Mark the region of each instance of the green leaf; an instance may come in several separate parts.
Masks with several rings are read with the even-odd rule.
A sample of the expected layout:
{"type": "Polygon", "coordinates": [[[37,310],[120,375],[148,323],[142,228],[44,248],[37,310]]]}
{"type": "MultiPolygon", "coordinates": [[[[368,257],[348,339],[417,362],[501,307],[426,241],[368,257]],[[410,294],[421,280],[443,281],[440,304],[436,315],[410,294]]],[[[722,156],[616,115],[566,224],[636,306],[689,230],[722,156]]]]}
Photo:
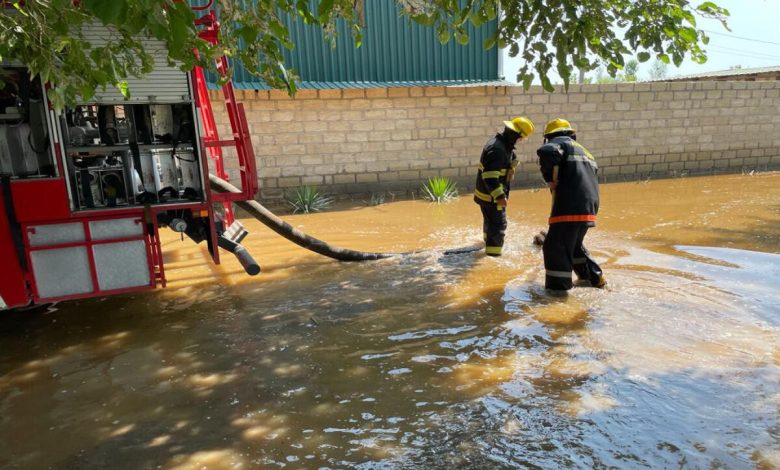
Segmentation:
{"type": "Polygon", "coordinates": [[[646,52],[643,51],[643,52],[638,53],[637,57],[639,61],[643,63],[649,60],[651,56],[650,53],[646,52]]]}
{"type": "Polygon", "coordinates": [[[532,83],[534,78],[534,74],[532,73],[527,73],[523,78],[522,80],[524,89],[528,90],[530,87],[532,83]]]}
{"type": "Polygon", "coordinates": [[[129,99],[131,97],[130,92],[128,85],[128,82],[123,80],[123,81],[118,82],[117,87],[125,99],[129,99]]]}
{"type": "Polygon", "coordinates": [[[550,92],[554,92],[555,90],[554,86],[551,83],[548,77],[546,76],[542,76],[540,77],[542,84],[542,85],[545,91],[550,92]]]}
{"type": "Polygon", "coordinates": [[[331,14],[333,10],[334,0],[321,0],[318,9],[318,19],[321,24],[326,23],[331,14]]]}
{"type": "Polygon", "coordinates": [[[478,28],[482,26],[487,20],[482,11],[477,11],[479,12],[472,13],[469,17],[471,23],[474,27],[478,28]]]}
{"type": "Polygon", "coordinates": [[[445,44],[449,41],[450,37],[450,33],[446,25],[446,24],[443,23],[439,25],[437,36],[438,39],[441,44],[445,44]]]}
{"type": "Polygon", "coordinates": [[[487,50],[492,48],[496,46],[497,38],[497,31],[496,33],[492,34],[487,38],[484,40],[483,44],[483,48],[487,50]]]}
{"type": "Polygon", "coordinates": [[[105,24],[117,24],[126,16],[128,7],[127,0],[84,0],[82,3],[83,7],[92,13],[105,24]]]}
{"type": "Polygon", "coordinates": [[[710,1],[705,1],[697,7],[698,10],[702,10],[703,11],[717,9],[719,8],[716,4],[710,1]]]}
{"type": "Polygon", "coordinates": [[[93,96],[95,91],[95,87],[88,84],[84,84],[81,86],[80,95],[83,101],[89,101],[93,96]]]}
{"type": "Polygon", "coordinates": [[[696,43],[698,38],[697,34],[695,29],[691,28],[681,28],[679,31],[679,36],[684,40],[689,43],[696,43]]]}

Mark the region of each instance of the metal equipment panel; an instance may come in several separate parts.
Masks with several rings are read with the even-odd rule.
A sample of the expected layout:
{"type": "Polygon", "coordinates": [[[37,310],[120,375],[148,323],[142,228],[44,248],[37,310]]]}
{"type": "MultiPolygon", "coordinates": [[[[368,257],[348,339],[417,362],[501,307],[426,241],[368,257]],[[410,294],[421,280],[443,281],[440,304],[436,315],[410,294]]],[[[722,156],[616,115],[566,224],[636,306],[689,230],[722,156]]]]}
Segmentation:
{"type": "Polygon", "coordinates": [[[131,218],[89,221],[89,228],[92,240],[108,240],[120,238],[137,237],[143,236],[143,226],[140,218],[135,217],[131,218]]]}
{"type": "Polygon", "coordinates": [[[28,232],[29,246],[34,247],[71,243],[77,243],[85,241],[84,227],[82,222],[75,222],[71,223],[57,224],[38,225],[28,228],[28,232]]]}
{"type": "Polygon", "coordinates": [[[99,288],[103,291],[125,289],[133,287],[148,286],[151,282],[146,244],[143,240],[101,244],[92,246],[99,288]]]}
{"type": "Polygon", "coordinates": [[[86,246],[72,247],[32,251],[30,254],[38,297],[42,299],[62,297],[93,292],[93,286],[86,246]]]}

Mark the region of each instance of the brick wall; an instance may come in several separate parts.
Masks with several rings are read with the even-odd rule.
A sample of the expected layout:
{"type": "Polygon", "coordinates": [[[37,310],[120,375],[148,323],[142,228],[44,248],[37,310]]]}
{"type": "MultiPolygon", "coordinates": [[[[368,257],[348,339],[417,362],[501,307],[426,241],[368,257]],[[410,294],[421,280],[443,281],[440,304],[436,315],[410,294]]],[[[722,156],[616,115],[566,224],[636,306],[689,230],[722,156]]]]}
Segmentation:
{"type": "MultiPolygon", "coordinates": [[[[447,176],[456,180],[465,190],[471,188],[483,142],[502,127],[501,120],[522,114],[531,118],[538,128],[530,143],[519,145],[518,156],[522,162],[516,180],[522,187],[540,183],[534,150],[541,144],[541,130],[549,118],[564,117],[577,127],[579,141],[591,150],[599,163],[602,181],[660,178],[692,174],[780,168],[780,81],[764,82],[679,82],[593,85],[572,86],[568,93],[544,93],[538,86],[526,91],[519,87],[438,87],[320,90],[301,90],[294,99],[279,91],[238,91],[238,99],[245,104],[257,161],[262,201],[271,202],[279,199],[285,189],[302,185],[317,185],[330,194],[364,196],[385,191],[410,196],[428,177],[447,176]]],[[[227,118],[221,110],[217,92],[212,94],[222,135],[227,135],[227,118]]]]}

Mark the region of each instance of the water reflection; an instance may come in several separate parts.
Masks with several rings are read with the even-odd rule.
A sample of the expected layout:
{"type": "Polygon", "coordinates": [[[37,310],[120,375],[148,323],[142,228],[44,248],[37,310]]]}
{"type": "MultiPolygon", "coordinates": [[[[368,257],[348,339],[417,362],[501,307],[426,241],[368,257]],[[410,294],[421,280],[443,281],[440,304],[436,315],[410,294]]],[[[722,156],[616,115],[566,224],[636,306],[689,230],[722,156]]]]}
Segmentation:
{"type": "MultiPolygon", "coordinates": [[[[171,290],[59,305],[57,311],[6,315],[0,318],[0,339],[5,354],[0,358],[0,466],[12,468],[421,468],[690,467],[780,467],[780,442],[777,385],[780,381],[780,262],[776,208],[766,206],[767,194],[778,196],[777,174],[746,182],[738,177],[696,179],[699,190],[721,189],[703,200],[688,187],[688,207],[643,214],[639,208],[654,194],[680,191],[678,181],[604,186],[605,220],[589,242],[611,280],[609,290],[576,289],[567,297],[552,297],[544,291],[540,253],[529,241],[544,222],[543,193],[521,192],[512,198],[525,202],[513,209],[506,256],[499,259],[470,255],[443,257],[433,252],[363,264],[341,264],[304,252],[251,223],[251,249],[264,265],[264,275],[249,279],[231,259],[219,268],[196,260],[206,257],[201,249],[167,239],[171,290]],[[718,238],[730,233],[730,243],[704,245],[698,228],[679,222],[691,212],[712,212],[718,238]],[[741,187],[738,206],[726,202],[741,187]]],[[[314,235],[350,247],[390,251],[462,245],[479,235],[479,214],[466,198],[455,204],[436,208],[414,201],[289,219],[314,235]]]]}

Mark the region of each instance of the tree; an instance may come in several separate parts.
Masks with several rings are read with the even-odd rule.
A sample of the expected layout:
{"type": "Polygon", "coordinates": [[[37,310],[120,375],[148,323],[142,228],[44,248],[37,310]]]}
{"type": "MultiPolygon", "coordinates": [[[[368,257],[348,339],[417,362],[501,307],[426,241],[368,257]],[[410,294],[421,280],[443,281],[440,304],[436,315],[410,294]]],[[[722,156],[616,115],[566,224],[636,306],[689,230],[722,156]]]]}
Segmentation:
{"type": "MultiPolygon", "coordinates": [[[[363,0],[320,0],[316,4],[307,0],[218,0],[221,28],[219,45],[214,46],[199,38],[193,22],[195,15],[186,2],[178,0],[75,0],[20,1],[0,0],[0,58],[25,63],[35,75],[54,85],[49,94],[57,107],[92,95],[98,87],[117,86],[127,93],[125,78],[147,74],[153,66],[152,58],[138,38],[146,37],[164,41],[169,61],[179,63],[185,71],[197,65],[213,68],[212,58],[223,53],[242,61],[247,69],[274,87],[295,91],[294,78],[283,65],[282,49],[295,47],[281,18],[288,14],[306,23],[321,26],[326,35],[334,35],[336,21],[345,21],[350,27],[357,47],[361,41],[363,0]],[[111,38],[105,45],[95,46],[83,35],[84,26],[100,22],[112,30],[111,38]]],[[[483,43],[485,47],[508,47],[512,56],[520,55],[526,60],[517,75],[527,88],[537,76],[547,91],[554,90],[548,75],[554,69],[567,85],[573,69],[593,70],[603,64],[612,78],[624,67],[623,54],[635,54],[641,63],[654,56],[662,62],[680,64],[687,55],[700,64],[707,59],[701,45],[708,43],[707,35],[696,27],[696,15],[719,19],[724,25],[729,12],[708,0],[695,7],[686,0],[500,0],[487,0],[397,0],[404,15],[433,28],[442,44],[453,38],[460,43],[468,43],[467,23],[479,26],[494,19],[499,23],[496,32],[483,43]]]]}
{"type": "Polygon", "coordinates": [[[572,72],[572,73],[569,78],[569,83],[572,84],[589,84],[593,83],[593,79],[590,77],[588,77],[583,74],[582,79],[580,79],[579,72],[572,72]]]}
{"type": "Polygon", "coordinates": [[[605,67],[597,67],[596,72],[595,83],[600,84],[607,84],[616,83],[621,80],[616,77],[609,76],[605,71],[605,67]]]}
{"type": "Polygon", "coordinates": [[[649,74],[649,78],[652,80],[660,80],[666,78],[667,74],[667,64],[664,63],[656,59],[651,66],[649,74]]]}
{"type": "Polygon", "coordinates": [[[636,59],[630,59],[625,65],[624,72],[622,77],[623,81],[630,82],[634,82],[637,80],[639,63],[636,59]]]}

